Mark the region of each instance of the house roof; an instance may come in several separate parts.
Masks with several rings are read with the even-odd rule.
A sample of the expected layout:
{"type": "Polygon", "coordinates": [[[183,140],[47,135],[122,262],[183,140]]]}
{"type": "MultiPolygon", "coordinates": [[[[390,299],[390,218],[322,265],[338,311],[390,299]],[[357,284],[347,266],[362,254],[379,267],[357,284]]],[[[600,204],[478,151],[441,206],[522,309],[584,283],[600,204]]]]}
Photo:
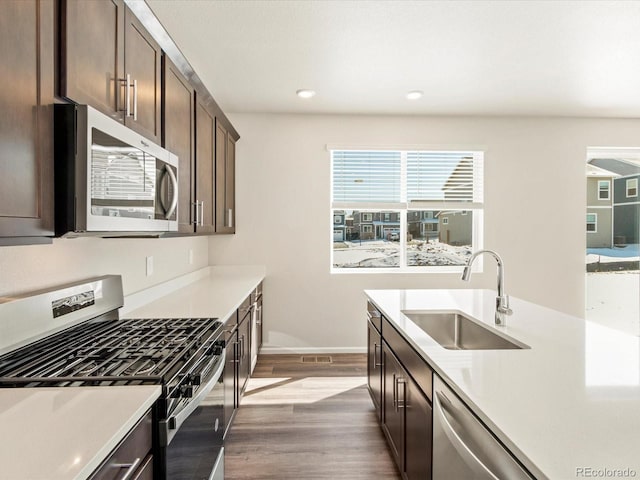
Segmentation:
{"type": "Polygon", "coordinates": [[[588,163],[586,165],[586,175],[589,177],[616,177],[620,176],[620,175],[592,164],[588,163]]]}
{"type": "Polygon", "coordinates": [[[588,164],[592,165],[616,174],[619,176],[624,176],[640,174],[640,161],[638,160],[612,158],[596,158],[589,160],[588,164]]]}

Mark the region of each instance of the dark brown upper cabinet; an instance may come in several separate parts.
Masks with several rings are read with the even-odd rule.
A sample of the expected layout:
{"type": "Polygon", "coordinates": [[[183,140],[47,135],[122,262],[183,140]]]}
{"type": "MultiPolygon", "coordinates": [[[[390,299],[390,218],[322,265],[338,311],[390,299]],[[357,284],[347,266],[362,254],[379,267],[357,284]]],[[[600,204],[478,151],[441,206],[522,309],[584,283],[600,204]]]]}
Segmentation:
{"type": "Polygon", "coordinates": [[[196,233],[215,233],[215,192],[214,188],[215,182],[214,171],[216,127],[215,118],[201,102],[196,101],[196,146],[194,207],[196,220],[196,233]]]}
{"type": "Polygon", "coordinates": [[[0,245],[50,242],[47,236],[53,236],[53,114],[54,88],[54,0],[2,0],[0,4],[0,75],[3,85],[0,96],[0,245]]]}
{"type": "Polygon", "coordinates": [[[215,142],[216,150],[215,163],[216,193],[216,210],[215,229],[216,233],[235,233],[235,141],[220,121],[216,121],[216,137],[215,142]]]}
{"type": "Polygon", "coordinates": [[[163,147],[177,155],[179,159],[179,198],[178,207],[179,233],[193,233],[195,226],[195,151],[195,114],[194,110],[195,100],[194,89],[178,69],[165,55],[163,61],[163,147]]]}
{"type": "Polygon", "coordinates": [[[88,1],[84,0],[61,0],[61,32],[60,95],[77,103],[89,105],[122,122],[127,126],[157,143],[161,142],[161,49],[137,18],[124,4],[123,0],[88,1]]]}

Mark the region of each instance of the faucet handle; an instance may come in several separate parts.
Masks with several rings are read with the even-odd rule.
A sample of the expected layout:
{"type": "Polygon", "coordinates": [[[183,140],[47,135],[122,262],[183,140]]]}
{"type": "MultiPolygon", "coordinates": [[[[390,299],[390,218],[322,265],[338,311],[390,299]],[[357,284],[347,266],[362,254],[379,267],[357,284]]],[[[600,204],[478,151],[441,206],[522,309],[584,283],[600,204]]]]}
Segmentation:
{"type": "Polygon", "coordinates": [[[507,315],[512,315],[513,311],[512,310],[509,306],[509,299],[508,295],[502,295],[504,296],[500,296],[496,297],[496,311],[502,314],[507,315]]]}

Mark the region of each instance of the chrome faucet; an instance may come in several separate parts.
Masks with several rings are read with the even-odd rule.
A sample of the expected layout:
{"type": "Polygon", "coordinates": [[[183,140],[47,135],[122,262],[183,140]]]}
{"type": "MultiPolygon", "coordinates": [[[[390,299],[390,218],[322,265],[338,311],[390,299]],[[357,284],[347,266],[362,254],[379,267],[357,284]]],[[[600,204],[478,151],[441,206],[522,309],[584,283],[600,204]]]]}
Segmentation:
{"type": "Polygon", "coordinates": [[[493,256],[497,263],[497,280],[498,284],[497,287],[498,295],[496,299],[495,324],[503,327],[506,323],[506,316],[513,313],[509,306],[509,297],[504,292],[504,268],[502,259],[497,253],[491,250],[480,250],[473,253],[468,260],[464,268],[461,279],[464,281],[469,281],[471,274],[471,267],[475,259],[482,254],[489,254],[493,256]]]}

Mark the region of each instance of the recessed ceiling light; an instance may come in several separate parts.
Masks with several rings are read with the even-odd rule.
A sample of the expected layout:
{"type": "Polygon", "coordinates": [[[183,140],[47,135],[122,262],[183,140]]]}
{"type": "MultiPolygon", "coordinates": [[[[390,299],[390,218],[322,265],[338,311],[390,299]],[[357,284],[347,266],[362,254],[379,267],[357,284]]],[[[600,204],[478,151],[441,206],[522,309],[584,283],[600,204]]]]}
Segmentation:
{"type": "Polygon", "coordinates": [[[424,93],[422,91],[418,90],[413,90],[415,91],[410,91],[406,94],[406,98],[410,100],[414,100],[418,99],[422,97],[424,93]]]}
{"type": "Polygon", "coordinates": [[[316,95],[316,92],[312,90],[306,89],[301,89],[296,91],[296,93],[299,97],[304,98],[306,99],[311,98],[316,95]]]}

